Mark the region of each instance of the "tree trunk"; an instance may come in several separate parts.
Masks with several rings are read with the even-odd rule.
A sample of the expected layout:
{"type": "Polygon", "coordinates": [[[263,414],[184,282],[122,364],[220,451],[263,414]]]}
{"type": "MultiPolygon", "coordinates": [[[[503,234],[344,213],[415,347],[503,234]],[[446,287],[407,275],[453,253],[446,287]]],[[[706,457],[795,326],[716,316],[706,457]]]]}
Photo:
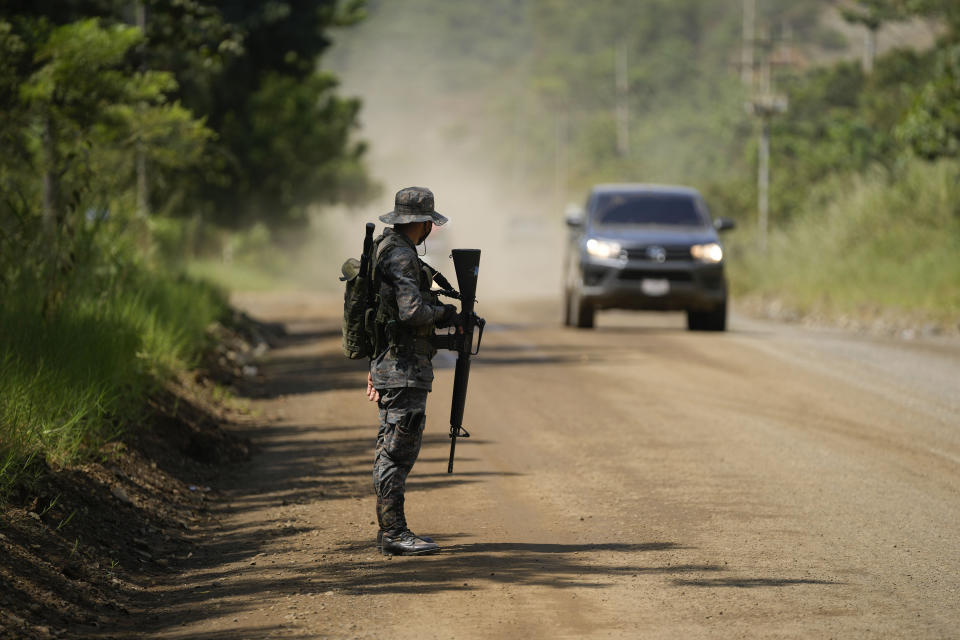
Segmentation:
{"type": "Polygon", "coordinates": [[[48,113],[44,119],[42,137],[42,142],[44,153],[43,188],[43,226],[48,242],[53,240],[59,220],[59,185],[57,141],[55,129],[52,120],[52,116],[48,113]]]}

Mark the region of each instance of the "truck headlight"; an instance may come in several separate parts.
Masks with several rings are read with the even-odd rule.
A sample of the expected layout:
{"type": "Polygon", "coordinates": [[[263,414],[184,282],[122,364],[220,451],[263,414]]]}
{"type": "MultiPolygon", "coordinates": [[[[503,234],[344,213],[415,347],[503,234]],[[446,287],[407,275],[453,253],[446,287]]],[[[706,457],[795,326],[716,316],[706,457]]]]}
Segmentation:
{"type": "Polygon", "coordinates": [[[586,245],[586,250],[589,255],[603,259],[613,259],[618,258],[621,252],[621,246],[619,243],[592,238],[587,240],[586,245]]]}
{"type": "Polygon", "coordinates": [[[717,243],[706,243],[708,244],[695,245],[690,248],[691,254],[696,260],[708,263],[720,263],[723,259],[723,251],[721,245],[717,243]]]}

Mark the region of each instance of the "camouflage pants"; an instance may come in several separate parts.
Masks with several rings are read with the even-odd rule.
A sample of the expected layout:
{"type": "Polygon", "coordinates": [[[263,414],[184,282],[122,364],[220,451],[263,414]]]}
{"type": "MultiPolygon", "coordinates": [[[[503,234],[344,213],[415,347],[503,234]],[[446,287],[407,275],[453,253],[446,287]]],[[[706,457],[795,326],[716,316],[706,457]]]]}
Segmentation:
{"type": "Polygon", "coordinates": [[[419,454],[425,422],[427,390],[407,387],[380,390],[379,410],[380,424],[373,469],[373,480],[377,501],[377,515],[380,529],[389,533],[398,533],[407,528],[404,512],[405,481],[419,454]]]}

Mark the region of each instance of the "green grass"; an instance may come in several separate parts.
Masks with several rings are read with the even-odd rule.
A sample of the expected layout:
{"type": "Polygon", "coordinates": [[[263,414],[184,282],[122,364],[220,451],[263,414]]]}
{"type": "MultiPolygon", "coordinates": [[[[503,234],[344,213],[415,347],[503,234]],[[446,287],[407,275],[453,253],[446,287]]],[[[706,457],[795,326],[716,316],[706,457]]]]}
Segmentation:
{"type": "Polygon", "coordinates": [[[917,160],[906,161],[893,177],[879,170],[862,176],[844,176],[824,185],[811,195],[807,208],[792,225],[771,235],[767,255],[733,246],[741,258],[733,261],[731,278],[737,295],[749,294],[778,299],[798,312],[861,316],[894,315],[912,320],[957,325],[960,313],[960,162],[947,161],[931,164],[917,160]]]}
{"type": "Polygon", "coordinates": [[[172,373],[190,366],[207,340],[206,328],[226,311],[225,296],[216,288],[184,276],[132,266],[120,275],[77,278],[58,310],[50,318],[41,316],[33,288],[23,285],[0,306],[0,499],[28,473],[38,456],[54,464],[69,463],[85,456],[141,417],[147,394],[172,373]]]}
{"type": "Polygon", "coordinates": [[[188,273],[195,277],[215,283],[231,291],[263,291],[288,290],[296,286],[289,279],[265,269],[238,261],[228,265],[219,260],[211,259],[198,259],[190,261],[187,267],[188,273]]]}

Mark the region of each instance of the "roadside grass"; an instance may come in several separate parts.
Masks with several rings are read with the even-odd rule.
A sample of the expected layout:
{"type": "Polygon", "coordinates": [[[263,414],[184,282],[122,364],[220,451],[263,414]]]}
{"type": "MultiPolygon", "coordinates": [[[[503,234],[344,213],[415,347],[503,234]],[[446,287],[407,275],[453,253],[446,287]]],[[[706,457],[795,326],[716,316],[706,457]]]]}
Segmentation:
{"type": "Polygon", "coordinates": [[[185,276],[133,266],[120,275],[93,277],[75,283],[54,315],[43,318],[30,286],[22,286],[6,299],[0,310],[0,502],[16,484],[28,480],[35,461],[41,458],[54,465],[76,461],[118,435],[125,426],[136,424],[143,415],[145,397],[173,372],[191,366],[205,344],[207,327],[227,312],[225,295],[217,288],[185,276]]]}
{"type": "Polygon", "coordinates": [[[232,291],[263,291],[286,290],[296,288],[296,283],[291,282],[290,279],[268,269],[238,261],[228,264],[216,259],[196,259],[188,262],[187,267],[187,273],[194,277],[215,283],[220,286],[232,291]]]}
{"type": "Polygon", "coordinates": [[[219,251],[203,251],[202,256],[187,259],[186,268],[189,274],[217,284],[233,292],[301,291],[306,292],[342,292],[341,266],[348,257],[357,257],[362,246],[365,216],[361,213],[338,207],[313,215],[308,226],[271,233],[264,225],[257,225],[246,231],[221,231],[219,251]]]}
{"type": "Polygon", "coordinates": [[[954,327],[960,317],[960,162],[947,160],[932,164],[917,160],[907,160],[894,177],[879,169],[860,176],[841,176],[813,191],[806,208],[790,226],[771,234],[766,256],[743,246],[752,239],[743,236],[734,242],[735,259],[731,265],[731,280],[735,295],[777,300],[796,313],[864,319],[893,316],[916,322],[930,322],[954,327]]]}

